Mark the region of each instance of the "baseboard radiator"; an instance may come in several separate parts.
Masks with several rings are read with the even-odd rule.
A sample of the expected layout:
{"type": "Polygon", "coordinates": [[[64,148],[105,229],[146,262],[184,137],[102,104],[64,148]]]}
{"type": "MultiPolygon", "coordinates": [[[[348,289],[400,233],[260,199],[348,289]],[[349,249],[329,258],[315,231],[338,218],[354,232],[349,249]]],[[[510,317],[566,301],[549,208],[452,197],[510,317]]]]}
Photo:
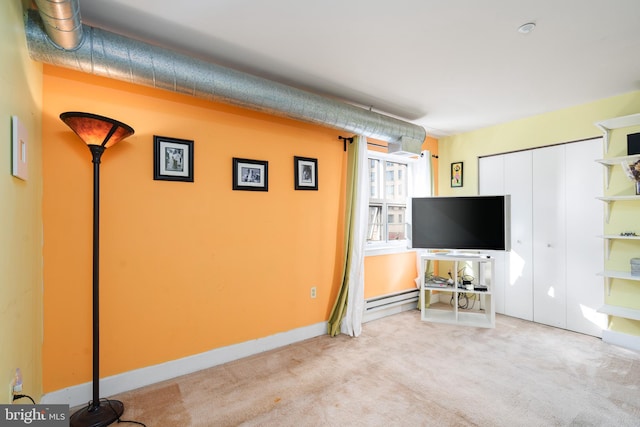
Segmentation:
{"type": "Polygon", "coordinates": [[[419,289],[416,288],[365,300],[363,319],[363,322],[374,320],[383,317],[399,313],[407,310],[418,309],[419,289]]]}

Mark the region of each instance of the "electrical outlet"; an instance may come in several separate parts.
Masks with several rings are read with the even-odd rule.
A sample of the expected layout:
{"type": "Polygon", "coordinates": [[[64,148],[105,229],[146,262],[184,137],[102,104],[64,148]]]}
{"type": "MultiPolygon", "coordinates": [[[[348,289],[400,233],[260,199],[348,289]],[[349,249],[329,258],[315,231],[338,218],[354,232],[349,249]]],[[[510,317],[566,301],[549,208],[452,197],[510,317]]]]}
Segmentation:
{"type": "Polygon", "coordinates": [[[316,298],[317,294],[317,289],[314,285],[314,287],[311,287],[310,293],[310,297],[313,299],[316,298]]]}

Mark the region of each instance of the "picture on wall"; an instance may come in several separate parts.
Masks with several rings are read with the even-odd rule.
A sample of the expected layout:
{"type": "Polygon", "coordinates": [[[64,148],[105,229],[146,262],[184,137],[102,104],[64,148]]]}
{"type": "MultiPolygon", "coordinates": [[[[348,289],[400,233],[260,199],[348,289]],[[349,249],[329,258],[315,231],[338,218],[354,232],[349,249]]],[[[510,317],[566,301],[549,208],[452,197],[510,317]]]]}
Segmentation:
{"type": "Polygon", "coordinates": [[[463,162],[456,162],[451,164],[451,187],[463,187],[463,162]]]}
{"type": "Polygon", "coordinates": [[[182,181],[189,182],[194,182],[194,141],[160,136],[154,136],[154,180],[182,181]]]}
{"type": "Polygon", "coordinates": [[[268,191],[268,161],[244,159],[242,158],[233,158],[232,171],[233,169],[233,190],[264,191],[268,191]]]}
{"type": "Polygon", "coordinates": [[[294,182],[295,190],[318,190],[318,163],[317,159],[313,158],[302,157],[294,156],[294,182]]]}

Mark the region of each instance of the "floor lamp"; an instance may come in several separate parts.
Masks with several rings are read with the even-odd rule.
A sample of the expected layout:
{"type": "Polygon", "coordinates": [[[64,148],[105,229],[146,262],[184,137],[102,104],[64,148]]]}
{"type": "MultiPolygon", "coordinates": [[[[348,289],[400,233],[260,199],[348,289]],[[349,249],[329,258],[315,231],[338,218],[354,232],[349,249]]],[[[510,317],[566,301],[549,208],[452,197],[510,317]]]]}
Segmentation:
{"type": "Polygon", "coordinates": [[[74,413],[70,419],[70,427],[92,427],[107,426],[120,418],[124,411],[124,404],[117,400],[100,400],[99,389],[99,350],[100,346],[99,335],[99,192],[100,188],[99,173],[100,160],[104,150],[134,133],[131,127],[118,121],[105,117],[88,113],[78,112],[65,112],[60,115],[60,119],[76,133],[87,145],[93,156],[93,282],[92,292],[93,309],[93,346],[92,350],[93,364],[93,397],[88,406],[74,413]]]}

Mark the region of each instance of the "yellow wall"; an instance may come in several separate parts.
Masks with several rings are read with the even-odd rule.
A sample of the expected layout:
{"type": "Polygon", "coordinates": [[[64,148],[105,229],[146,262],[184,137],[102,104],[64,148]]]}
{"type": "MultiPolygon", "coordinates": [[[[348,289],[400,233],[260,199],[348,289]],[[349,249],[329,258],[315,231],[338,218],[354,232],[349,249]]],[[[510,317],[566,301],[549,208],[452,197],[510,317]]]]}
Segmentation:
{"type": "Polygon", "coordinates": [[[476,195],[478,190],[478,157],[488,155],[602,136],[600,130],[594,125],[596,121],[640,112],[640,90],[632,93],[609,98],[590,103],[518,120],[462,134],[439,139],[439,161],[440,165],[439,176],[439,194],[444,196],[451,195],[476,195]],[[464,161],[464,186],[460,188],[450,188],[450,163],[464,161]]]}
{"type": "MultiPolygon", "coordinates": [[[[602,132],[593,124],[598,121],[640,112],[640,90],[631,93],[557,111],[510,122],[476,131],[440,139],[439,144],[440,170],[439,175],[441,184],[439,188],[441,195],[475,195],[478,191],[478,157],[486,155],[500,153],[602,136],[602,132]],[[451,188],[449,182],[449,164],[458,161],[464,161],[464,188],[451,188]]],[[[613,234],[625,231],[633,231],[640,232],[638,228],[638,216],[640,202],[616,203],[611,223],[605,231],[613,234]]],[[[610,296],[606,296],[606,302],[627,307],[640,308],[640,289],[637,284],[620,281],[616,281],[610,296]]],[[[633,243],[615,242],[610,261],[607,261],[607,268],[617,269],[629,271],[629,258],[638,256],[639,247],[633,243]]],[[[626,155],[626,134],[640,131],[640,127],[617,130],[613,133],[610,148],[606,156],[611,157],[626,155]]],[[[606,194],[632,194],[632,183],[624,178],[620,168],[614,168],[610,190],[606,194]]],[[[640,335],[640,322],[613,318],[611,326],[612,330],[640,335]]]]}
{"type": "Polygon", "coordinates": [[[342,267],[342,227],[346,156],[337,131],[158,90],[141,87],[45,65],[43,135],[45,293],[44,392],[90,381],[91,351],[90,323],[92,167],[89,149],[57,118],[62,111],[85,111],[121,120],[134,128],[136,134],[106,151],[101,162],[101,375],[107,376],[326,321],[337,293],[342,267]],[[195,140],[195,183],[153,181],[153,135],[195,140]],[[232,157],[269,161],[269,192],[232,191],[232,157]],[[318,158],[319,191],[294,191],[293,156],[318,158]],[[317,286],[317,299],[310,299],[310,287],[317,286]]]}
{"type": "Polygon", "coordinates": [[[42,66],[30,61],[27,53],[21,4],[16,1],[2,1],[0,5],[0,51],[2,55],[0,67],[0,132],[2,143],[0,155],[0,271],[2,275],[0,281],[0,404],[9,403],[8,389],[17,367],[22,368],[24,391],[38,401],[42,393],[41,368],[42,330],[42,219],[41,126],[42,66]],[[27,147],[28,181],[23,181],[12,176],[11,169],[11,115],[17,115],[25,127],[28,135],[27,147]]]}

